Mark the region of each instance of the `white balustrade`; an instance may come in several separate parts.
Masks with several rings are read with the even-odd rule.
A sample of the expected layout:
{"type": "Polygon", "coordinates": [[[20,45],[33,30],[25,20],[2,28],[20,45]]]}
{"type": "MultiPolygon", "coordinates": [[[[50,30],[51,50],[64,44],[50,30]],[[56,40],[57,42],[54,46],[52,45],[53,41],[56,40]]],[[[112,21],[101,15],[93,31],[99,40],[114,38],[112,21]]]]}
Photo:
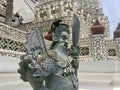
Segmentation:
{"type": "Polygon", "coordinates": [[[2,23],[0,23],[0,36],[5,38],[10,39],[14,41],[18,41],[24,43],[25,41],[25,37],[27,32],[23,31],[13,27],[7,25],[2,23]]]}

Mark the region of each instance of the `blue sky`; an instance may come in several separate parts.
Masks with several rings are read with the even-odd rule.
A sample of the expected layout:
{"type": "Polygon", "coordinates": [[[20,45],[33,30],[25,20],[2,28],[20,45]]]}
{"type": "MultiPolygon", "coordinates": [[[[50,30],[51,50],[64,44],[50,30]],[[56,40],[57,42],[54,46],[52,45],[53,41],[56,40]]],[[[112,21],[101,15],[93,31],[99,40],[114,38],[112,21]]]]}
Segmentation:
{"type": "MultiPolygon", "coordinates": [[[[112,38],[113,36],[113,32],[116,28],[118,24],[120,21],[120,0],[101,0],[103,9],[105,15],[108,16],[110,24],[110,32],[112,38]]],[[[26,4],[24,1],[25,0],[21,0],[17,1],[19,0],[14,0],[14,14],[15,12],[19,12],[19,14],[23,16],[24,20],[24,22],[27,21],[32,21],[34,19],[34,15],[32,11],[30,9],[26,4]]]]}
{"type": "Polygon", "coordinates": [[[108,16],[110,24],[110,32],[112,38],[113,34],[113,33],[117,26],[120,21],[120,0],[101,0],[102,2],[103,10],[105,15],[108,16]]]}

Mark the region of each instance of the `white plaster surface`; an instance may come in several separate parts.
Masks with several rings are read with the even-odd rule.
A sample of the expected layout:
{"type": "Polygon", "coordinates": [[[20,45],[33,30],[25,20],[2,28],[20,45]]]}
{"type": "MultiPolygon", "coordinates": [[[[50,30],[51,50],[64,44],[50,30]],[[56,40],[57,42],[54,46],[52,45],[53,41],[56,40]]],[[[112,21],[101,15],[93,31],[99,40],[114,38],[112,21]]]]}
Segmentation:
{"type": "Polygon", "coordinates": [[[116,72],[114,71],[120,72],[120,61],[106,60],[102,60],[98,61],[80,61],[79,70],[81,72],[95,72],[99,73],[102,72],[100,73],[108,72],[106,73],[111,73],[116,72]]]}
{"type": "Polygon", "coordinates": [[[19,58],[15,58],[14,56],[14,58],[12,57],[0,56],[0,72],[16,72],[19,66],[18,64],[20,60],[19,58]]]}
{"type": "MultiPolygon", "coordinates": [[[[79,64],[79,70],[77,71],[82,72],[86,72],[89,73],[87,72],[93,73],[91,72],[98,73],[109,73],[120,72],[120,61],[108,60],[102,60],[98,61],[80,61],[79,64]]],[[[15,58],[14,56],[14,58],[12,57],[0,56],[0,72],[16,72],[19,67],[18,62],[19,64],[20,60],[19,58],[15,58]]]]}

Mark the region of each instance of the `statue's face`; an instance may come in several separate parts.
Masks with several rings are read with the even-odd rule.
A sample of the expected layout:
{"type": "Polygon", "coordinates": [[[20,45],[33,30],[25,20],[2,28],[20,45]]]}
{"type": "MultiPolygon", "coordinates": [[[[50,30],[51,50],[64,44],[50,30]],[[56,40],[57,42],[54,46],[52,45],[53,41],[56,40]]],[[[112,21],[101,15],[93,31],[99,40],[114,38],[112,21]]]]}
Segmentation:
{"type": "Polygon", "coordinates": [[[69,34],[69,29],[67,25],[59,25],[56,29],[55,31],[56,39],[58,42],[67,43],[69,39],[70,35],[69,34]]]}
{"type": "Polygon", "coordinates": [[[60,42],[64,42],[67,43],[69,39],[69,34],[67,32],[63,31],[64,32],[61,32],[59,40],[60,42]]]}

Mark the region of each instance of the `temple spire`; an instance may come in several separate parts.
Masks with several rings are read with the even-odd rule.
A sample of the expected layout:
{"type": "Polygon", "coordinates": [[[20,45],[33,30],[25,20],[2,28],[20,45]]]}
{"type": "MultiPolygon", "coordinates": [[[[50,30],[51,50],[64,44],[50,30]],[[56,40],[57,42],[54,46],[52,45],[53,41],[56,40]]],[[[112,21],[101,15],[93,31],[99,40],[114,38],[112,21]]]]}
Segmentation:
{"type": "Polygon", "coordinates": [[[115,31],[114,32],[114,39],[119,38],[120,38],[120,23],[118,23],[118,25],[115,31]]]}

